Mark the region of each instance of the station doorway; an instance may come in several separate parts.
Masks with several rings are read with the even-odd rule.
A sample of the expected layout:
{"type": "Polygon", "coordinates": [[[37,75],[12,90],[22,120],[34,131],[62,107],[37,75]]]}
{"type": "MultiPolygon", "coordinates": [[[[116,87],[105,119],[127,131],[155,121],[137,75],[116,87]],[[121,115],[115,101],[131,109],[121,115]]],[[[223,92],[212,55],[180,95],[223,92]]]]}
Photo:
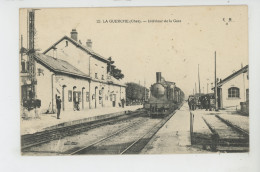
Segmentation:
{"type": "Polygon", "coordinates": [[[73,91],[73,108],[74,112],[75,110],[79,111],[80,109],[81,96],[81,92],[79,91],[73,91]]]}

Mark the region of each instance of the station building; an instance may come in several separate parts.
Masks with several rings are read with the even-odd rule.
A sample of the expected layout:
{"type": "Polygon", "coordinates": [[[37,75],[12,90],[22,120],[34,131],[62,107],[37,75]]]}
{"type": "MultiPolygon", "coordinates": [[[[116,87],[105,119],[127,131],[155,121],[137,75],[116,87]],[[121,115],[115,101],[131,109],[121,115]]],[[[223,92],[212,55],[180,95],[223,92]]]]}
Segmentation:
{"type": "Polygon", "coordinates": [[[244,103],[247,104],[247,110],[248,112],[249,98],[249,80],[248,65],[244,66],[246,67],[243,67],[239,70],[228,76],[224,79],[219,81],[217,85],[218,91],[218,104],[220,108],[229,109],[234,109],[241,110],[242,106],[240,106],[244,103]]]}
{"type": "MultiPolygon", "coordinates": [[[[37,79],[36,91],[37,99],[41,99],[40,113],[56,112],[56,97],[60,95],[62,102],[62,110],[67,111],[76,110],[76,106],[83,110],[106,107],[116,107],[120,106],[121,100],[126,98],[126,93],[125,91],[126,85],[113,77],[107,69],[109,60],[98,54],[92,50],[92,43],[89,39],[84,46],[79,40],[78,42],[78,34],[74,28],[71,33],[71,37],[65,36],[59,40],[42,53],[35,53],[36,69],[36,81],[37,79]]],[[[21,99],[28,98],[30,90],[30,82],[26,70],[28,65],[22,58],[21,84],[21,99]]]]}

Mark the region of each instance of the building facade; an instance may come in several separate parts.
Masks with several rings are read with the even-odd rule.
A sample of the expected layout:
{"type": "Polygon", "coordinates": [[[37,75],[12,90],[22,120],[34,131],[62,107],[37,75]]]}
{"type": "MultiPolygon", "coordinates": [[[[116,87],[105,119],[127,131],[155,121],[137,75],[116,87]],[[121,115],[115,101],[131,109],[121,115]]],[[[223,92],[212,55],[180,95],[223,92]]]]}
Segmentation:
{"type": "MultiPolygon", "coordinates": [[[[79,40],[78,42],[78,34],[76,30],[72,30],[71,37],[65,36],[55,43],[43,53],[35,53],[36,69],[36,78],[37,82],[36,87],[36,91],[37,99],[41,99],[40,113],[54,113],[56,110],[56,97],[60,95],[62,102],[62,110],[66,111],[75,110],[85,110],[94,108],[111,107],[117,107],[121,105],[121,100],[125,98],[125,85],[111,75],[107,70],[108,60],[92,50],[92,43],[89,39],[84,46],[79,40]]],[[[25,72],[21,72],[21,95],[22,99],[29,99],[30,87],[30,81],[26,72],[26,59],[21,62],[21,69],[25,72]]]]}
{"type": "Polygon", "coordinates": [[[227,109],[227,108],[240,110],[241,105],[240,107],[241,102],[249,102],[249,82],[248,65],[235,72],[219,82],[217,85],[218,87],[218,104],[220,108],[224,108],[227,109]]]}

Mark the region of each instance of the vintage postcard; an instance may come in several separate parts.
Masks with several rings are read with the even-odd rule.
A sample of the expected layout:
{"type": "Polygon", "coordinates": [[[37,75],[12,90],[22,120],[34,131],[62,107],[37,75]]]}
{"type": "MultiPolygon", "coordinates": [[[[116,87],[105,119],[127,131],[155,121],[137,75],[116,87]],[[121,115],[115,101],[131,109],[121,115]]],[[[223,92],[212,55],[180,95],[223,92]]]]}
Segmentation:
{"type": "Polygon", "coordinates": [[[20,91],[21,155],[73,155],[160,154],[181,154],[249,152],[249,81],[248,50],[248,6],[237,6],[198,6],[176,7],[113,7],[107,8],[21,8],[19,12],[20,31],[19,35],[20,47],[19,57],[20,71],[20,91]]]}

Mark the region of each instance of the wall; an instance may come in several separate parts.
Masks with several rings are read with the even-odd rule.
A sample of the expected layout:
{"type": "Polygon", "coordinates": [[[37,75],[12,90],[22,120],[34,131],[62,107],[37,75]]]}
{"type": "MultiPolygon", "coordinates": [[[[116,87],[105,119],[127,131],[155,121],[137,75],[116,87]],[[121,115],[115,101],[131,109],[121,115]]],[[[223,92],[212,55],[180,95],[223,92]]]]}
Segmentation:
{"type": "Polygon", "coordinates": [[[58,44],[56,46],[57,49],[54,51],[53,49],[49,50],[46,54],[53,57],[53,56],[59,59],[65,60],[66,61],[75,67],[76,67],[81,71],[88,75],[89,75],[89,66],[90,54],[87,53],[81,49],[65,39],[58,44]],[[66,41],[68,42],[68,46],[66,46],[66,41]]]}
{"type": "Polygon", "coordinates": [[[77,78],[70,76],[60,74],[55,75],[54,97],[56,94],[61,97],[62,102],[64,102],[62,105],[62,110],[71,111],[73,110],[74,106],[74,101],[73,103],[74,97],[73,91],[74,92],[80,92],[80,99],[79,104],[80,110],[85,110],[89,109],[89,101],[86,101],[86,92],[89,92],[89,80],[85,79],[77,78]],[[71,97],[69,101],[69,98],[69,91],[71,91],[71,97]]]}
{"type": "Polygon", "coordinates": [[[76,46],[68,40],[64,39],[60,43],[56,45],[56,50],[50,49],[46,54],[50,56],[53,56],[60,59],[64,60],[68,62],[72,65],[78,68],[78,69],[86,74],[91,76],[91,77],[96,79],[95,77],[95,73],[97,73],[97,77],[99,81],[100,80],[106,81],[107,79],[107,65],[105,62],[98,60],[87,53],[87,52],[76,46]],[[104,79],[102,79],[102,75],[104,75],[104,79]],[[90,67],[90,72],[89,70],[90,67]]]}
{"type": "Polygon", "coordinates": [[[115,107],[119,107],[119,104],[117,103],[121,103],[121,99],[126,99],[125,91],[125,87],[109,84],[104,83],[100,82],[91,81],[90,85],[91,95],[91,108],[97,108],[108,107],[113,107],[113,100],[115,103],[115,107]],[[95,106],[95,98],[96,100],[96,107],[95,106]],[[96,89],[96,96],[95,93],[95,87],[96,89]],[[120,91],[121,89],[121,93],[120,95],[120,91]]]}
{"type": "Polygon", "coordinates": [[[107,81],[107,63],[103,62],[92,57],[91,59],[90,57],[90,76],[91,78],[103,81],[107,81]],[[95,73],[97,73],[97,79],[95,74],[95,73]],[[102,77],[103,74],[103,79],[102,77]]]}
{"type": "MultiPolygon", "coordinates": [[[[65,110],[73,110],[73,101],[71,102],[68,101],[68,89],[73,91],[73,87],[76,86],[76,91],[80,91],[84,86],[86,93],[90,88],[90,93],[89,97],[90,101],[86,107],[86,101],[83,107],[91,108],[112,107],[113,104],[110,97],[111,93],[116,94],[116,107],[118,107],[118,103],[121,102],[122,97],[125,99],[125,87],[117,86],[113,85],[109,85],[105,82],[107,82],[107,63],[96,59],[86,52],[65,39],[56,45],[57,50],[50,50],[46,54],[66,61],[83,72],[88,75],[92,78],[89,86],[88,81],[80,79],[75,79],[71,77],[59,76],[62,79],[56,79],[55,88],[54,93],[58,95],[61,94],[63,89],[62,86],[67,85],[64,88],[65,110]],[[121,97],[120,94],[120,87],[121,87],[121,97]],[[94,106],[96,101],[96,107],[94,106]],[[96,76],[95,72],[97,74],[97,78],[96,76]],[[94,93],[96,89],[96,94],[94,93]]],[[[82,104],[79,105],[82,107],[82,104]]]]}
{"type": "Polygon", "coordinates": [[[250,88],[249,87],[249,82],[247,78],[247,73],[243,73],[245,74],[241,74],[227,82],[228,83],[224,83],[221,88],[222,88],[222,94],[223,108],[227,108],[240,109],[240,102],[245,102],[246,100],[246,89],[250,88]],[[228,89],[231,87],[235,87],[239,88],[240,92],[240,98],[229,98],[228,95],[228,89]]]}
{"type": "Polygon", "coordinates": [[[55,113],[56,111],[56,96],[60,96],[62,101],[62,109],[70,111],[73,110],[74,104],[73,106],[73,91],[81,92],[81,101],[79,104],[80,110],[85,109],[83,110],[89,109],[89,102],[86,101],[86,92],[89,92],[89,81],[86,79],[77,78],[70,76],[59,74],[53,75],[53,72],[38,63],[36,63],[37,79],[37,98],[41,100],[41,104],[40,113],[45,113],[48,109],[50,113],[53,109],[55,113]],[[69,97],[68,90],[72,91],[72,94],[71,101],[69,101],[69,97]],[[38,69],[41,69],[43,72],[39,74],[38,73],[38,69]],[[53,87],[52,84],[52,79],[53,81],[53,87]],[[53,88],[53,94],[52,91],[52,86],[53,88]],[[52,104],[53,101],[53,106],[52,104]],[[83,106],[82,104],[83,101],[83,106]]]}
{"type": "Polygon", "coordinates": [[[90,86],[91,104],[91,108],[97,108],[104,107],[104,101],[102,104],[103,99],[103,95],[105,91],[107,86],[105,86],[107,85],[99,82],[91,81],[90,86]],[[102,92],[102,88],[104,88],[103,93],[102,92]],[[95,107],[95,103],[96,101],[96,105],[95,107]]]}
{"type": "Polygon", "coordinates": [[[38,63],[36,63],[36,77],[37,81],[36,90],[37,99],[40,99],[41,101],[41,106],[39,110],[40,113],[45,113],[48,111],[46,110],[51,111],[52,109],[52,76],[53,72],[52,72],[40,64],[38,63]],[[41,72],[39,73],[38,69],[39,70],[40,68],[41,72]]]}

